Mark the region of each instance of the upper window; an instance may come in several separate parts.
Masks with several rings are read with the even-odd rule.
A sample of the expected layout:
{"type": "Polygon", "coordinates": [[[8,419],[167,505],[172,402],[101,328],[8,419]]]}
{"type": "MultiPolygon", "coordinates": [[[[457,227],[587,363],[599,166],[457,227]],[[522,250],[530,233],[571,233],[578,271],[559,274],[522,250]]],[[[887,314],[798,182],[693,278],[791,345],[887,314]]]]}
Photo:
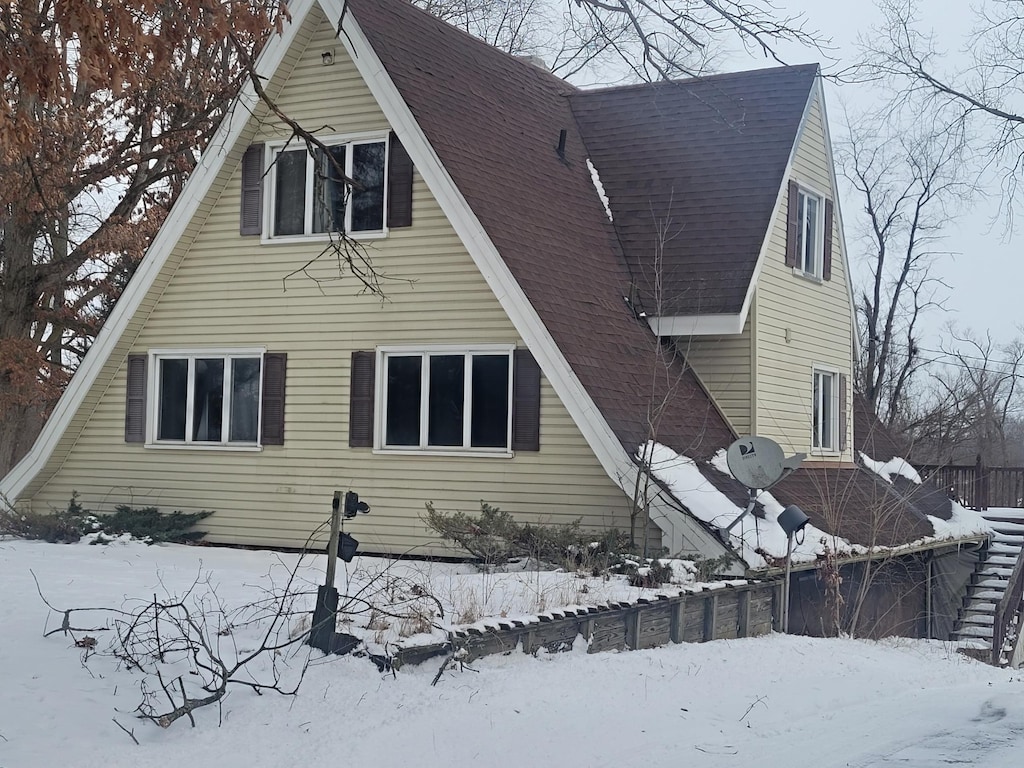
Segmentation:
{"type": "Polygon", "coordinates": [[[211,354],[206,352],[191,354],[154,354],[155,380],[154,422],[152,434],[156,443],[211,445],[257,445],[259,440],[262,358],[262,352],[234,354],[211,354]]]}
{"type": "Polygon", "coordinates": [[[509,452],[511,448],[512,349],[503,347],[490,349],[456,350],[442,348],[426,351],[382,351],[379,379],[381,412],[380,448],[396,449],[469,450],[509,452]]]}
{"type": "Polygon", "coordinates": [[[307,236],[333,232],[358,233],[382,233],[385,228],[385,187],[387,152],[387,142],[382,139],[353,141],[324,142],[328,150],[317,149],[311,153],[304,147],[285,146],[271,149],[271,167],[269,177],[270,199],[268,208],[269,232],[272,238],[307,236]],[[349,190],[344,183],[345,176],[358,184],[349,190]]]}
{"type": "Polygon", "coordinates": [[[821,197],[801,188],[797,196],[797,225],[796,268],[809,276],[822,278],[822,261],[824,229],[822,220],[825,203],[821,197]]]}
{"type": "Polygon", "coordinates": [[[837,434],[838,430],[838,375],[832,372],[815,370],[813,374],[813,405],[812,448],[821,451],[834,451],[838,450],[837,434]]]}

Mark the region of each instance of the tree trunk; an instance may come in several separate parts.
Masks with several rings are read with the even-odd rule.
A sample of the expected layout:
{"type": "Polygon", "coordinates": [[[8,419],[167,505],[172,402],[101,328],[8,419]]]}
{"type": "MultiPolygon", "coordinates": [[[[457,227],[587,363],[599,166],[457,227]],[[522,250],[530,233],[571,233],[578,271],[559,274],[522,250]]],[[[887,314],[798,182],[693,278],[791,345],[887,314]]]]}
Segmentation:
{"type": "Polygon", "coordinates": [[[40,432],[45,421],[41,408],[18,406],[5,410],[0,417],[0,477],[5,476],[29,450],[40,432]]]}

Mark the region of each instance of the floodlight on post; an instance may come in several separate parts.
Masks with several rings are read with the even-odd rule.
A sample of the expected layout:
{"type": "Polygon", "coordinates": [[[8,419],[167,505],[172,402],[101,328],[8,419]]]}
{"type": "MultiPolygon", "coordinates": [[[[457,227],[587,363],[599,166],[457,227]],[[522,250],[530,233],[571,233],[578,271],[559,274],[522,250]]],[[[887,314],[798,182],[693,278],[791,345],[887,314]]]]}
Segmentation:
{"type": "Polygon", "coordinates": [[[325,582],[318,590],[317,597],[308,644],[327,653],[342,653],[347,652],[337,640],[349,637],[336,632],[336,617],[339,595],[334,585],[338,557],[347,563],[352,560],[358,550],[358,540],[343,531],[343,520],[355,517],[358,513],[367,514],[371,509],[366,502],[360,500],[358,494],[352,491],[333,491],[331,523],[325,582]]]}
{"type": "MultiPolygon", "coordinates": [[[[782,631],[788,634],[789,628],[790,587],[791,569],[791,557],[794,537],[804,529],[810,520],[801,508],[796,505],[789,505],[778,515],[777,522],[787,535],[787,547],[784,582],[782,622],[782,631]]],[[[801,536],[800,544],[804,540],[801,536]]]]}

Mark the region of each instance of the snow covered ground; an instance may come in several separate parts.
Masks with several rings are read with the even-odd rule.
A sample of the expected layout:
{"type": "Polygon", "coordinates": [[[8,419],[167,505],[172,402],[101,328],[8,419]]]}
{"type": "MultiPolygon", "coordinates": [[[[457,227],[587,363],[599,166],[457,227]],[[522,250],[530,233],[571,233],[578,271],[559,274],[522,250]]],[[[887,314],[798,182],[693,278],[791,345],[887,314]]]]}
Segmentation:
{"type": "MultiPolygon", "coordinates": [[[[881,643],[782,636],[678,646],[639,652],[587,655],[585,649],[534,658],[519,653],[480,660],[470,670],[450,669],[432,688],[437,662],[383,674],[365,658],[314,658],[297,697],[238,688],[222,704],[197,711],[194,730],[184,718],[165,730],[134,718],[140,678],[100,652],[83,662],[83,651],[62,635],[41,636],[60,621],[40,600],[31,571],[54,606],[134,606],[166,593],[181,594],[203,570],[221,602],[239,605],[264,593],[270,575],[278,585],[294,556],[216,548],[130,545],[94,546],[0,541],[0,768],[162,766],[245,768],[338,764],[358,766],[636,766],[668,763],[695,766],[933,766],[957,763],[993,768],[1018,764],[1024,751],[1024,673],[988,667],[959,656],[947,644],[904,640],[881,643]],[[113,719],[136,735],[138,747],[113,719]]],[[[513,611],[530,611],[572,589],[557,576],[519,576],[525,597],[517,604],[506,581],[469,574],[464,567],[445,566],[426,574],[424,564],[403,564],[392,571],[403,579],[419,574],[432,586],[449,583],[455,595],[475,595],[513,611]]],[[[309,651],[302,646],[278,659],[295,673],[309,651]]],[[[300,572],[303,585],[319,582],[322,557],[300,572]]],[[[241,628],[231,641],[243,646],[251,640],[241,628]]],[[[95,633],[102,652],[110,633],[95,633]]],[[[366,558],[363,571],[381,566],[366,558]]],[[[360,614],[352,626],[369,622],[360,614]]]]}

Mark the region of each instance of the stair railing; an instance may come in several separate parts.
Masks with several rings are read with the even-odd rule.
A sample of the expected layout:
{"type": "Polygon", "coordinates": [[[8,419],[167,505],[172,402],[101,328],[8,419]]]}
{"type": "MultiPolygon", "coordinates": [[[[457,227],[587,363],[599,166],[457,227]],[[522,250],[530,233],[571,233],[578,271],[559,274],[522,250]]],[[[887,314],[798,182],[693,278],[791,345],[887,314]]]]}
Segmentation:
{"type": "MultiPolygon", "coordinates": [[[[1022,599],[1024,599],[1024,552],[1018,558],[1012,573],[1007,584],[1006,590],[995,611],[993,623],[992,659],[991,663],[995,666],[1000,666],[1005,640],[1010,627],[1021,608],[1022,599]]],[[[1020,636],[1022,628],[1018,626],[1017,631],[1020,636]]]]}

